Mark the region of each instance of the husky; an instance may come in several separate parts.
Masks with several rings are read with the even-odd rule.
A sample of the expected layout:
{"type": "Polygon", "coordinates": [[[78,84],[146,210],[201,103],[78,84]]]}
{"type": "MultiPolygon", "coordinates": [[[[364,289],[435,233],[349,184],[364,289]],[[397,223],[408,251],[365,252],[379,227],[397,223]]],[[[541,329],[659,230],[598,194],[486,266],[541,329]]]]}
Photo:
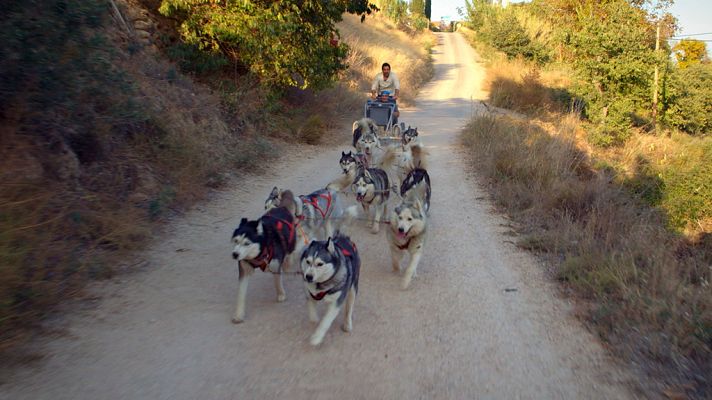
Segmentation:
{"type": "MultiPolygon", "coordinates": [[[[408,129],[402,129],[401,134],[401,144],[403,148],[408,147],[419,144],[419,140],[417,128],[411,128],[409,125],[408,129]]],[[[403,128],[406,126],[402,123],[401,126],[403,128]]]]}
{"type": "Polygon", "coordinates": [[[372,163],[374,159],[374,154],[376,150],[381,148],[381,144],[379,139],[375,132],[370,132],[370,131],[361,135],[357,143],[356,149],[365,156],[367,162],[372,163]]]}
{"type": "Polygon", "coordinates": [[[339,163],[342,173],[342,175],[327,185],[327,189],[338,191],[344,190],[350,186],[354,180],[358,172],[368,167],[368,162],[365,156],[361,153],[353,153],[350,151],[347,153],[342,151],[341,157],[339,163]]]}
{"type": "Polygon", "coordinates": [[[400,197],[406,199],[417,199],[421,201],[426,213],[428,213],[430,208],[431,188],[430,178],[428,172],[423,168],[413,168],[406,176],[402,182],[400,188],[400,197]]]}
{"type": "Polygon", "coordinates": [[[353,147],[360,151],[357,145],[360,139],[364,133],[371,133],[376,135],[378,129],[376,123],[372,119],[368,118],[363,118],[354,122],[352,127],[353,139],[352,141],[353,147]]]}
{"type": "Polygon", "coordinates": [[[408,288],[412,279],[416,274],[417,267],[421,258],[426,238],[428,213],[430,208],[431,187],[429,175],[425,169],[416,168],[410,171],[400,188],[401,202],[393,211],[390,216],[390,228],[387,235],[391,254],[393,272],[400,273],[400,262],[404,252],[408,252],[410,256],[410,261],[405,271],[401,285],[404,290],[408,288]]]}
{"type": "Polygon", "coordinates": [[[355,174],[358,169],[368,168],[368,161],[363,153],[353,153],[350,151],[346,153],[342,151],[342,154],[339,162],[343,175],[355,174]]]}
{"type": "Polygon", "coordinates": [[[380,229],[380,220],[382,215],[385,215],[390,192],[389,181],[387,173],[382,168],[365,168],[357,173],[352,185],[352,190],[356,195],[357,200],[363,207],[368,219],[370,217],[369,207],[374,205],[375,209],[373,220],[368,220],[367,226],[371,228],[372,233],[378,233],[380,229]]]}
{"type": "MultiPolygon", "coordinates": [[[[282,206],[268,210],[260,219],[252,221],[244,217],[232,235],[233,246],[232,257],[239,262],[239,281],[237,295],[236,310],[232,319],[232,323],[240,323],[244,321],[246,296],[250,276],[259,268],[264,272],[268,271],[273,273],[278,302],[286,301],[286,295],[282,284],[281,271],[289,269],[290,264],[288,259],[291,254],[297,254],[304,246],[302,240],[307,240],[301,233],[296,231],[296,219],[293,213],[287,207],[282,206]]],[[[287,199],[292,192],[282,196],[287,199]]]]}
{"type": "Polygon", "coordinates": [[[417,128],[412,128],[409,126],[407,130],[402,131],[401,136],[402,159],[399,165],[407,171],[417,167],[426,168],[425,163],[425,157],[426,153],[422,143],[419,138],[417,128]]]}
{"type": "Polygon", "coordinates": [[[328,309],[310,339],[310,343],[315,346],[319,345],[343,306],[345,306],[344,319],[342,330],[349,333],[352,329],[352,317],[354,301],[358,291],[358,285],[360,266],[360,260],[355,244],[346,236],[338,232],[335,236],[324,241],[312,241],[302,254],[300,264],[307,294],[307,302],[309,318],[311,322],[318,322],[318,316],[316,308],[317,302],[323,300],[328,304],[328,309]]]}
{"type": "Polygon", "coordinates": [[[344,209],[338,191],[333,189],[321,189],[307,195],[303,195],[289,198],[285,198],[284,193],[292,193],[289,191],[284,191],[275,186],[265,202],[265,209],[268,210],[276,207],[285,202],[294,208],[298,223],[307,228],[311,237],[318,237],[321,233],[325,239],[334,233],[332,221],[338,221],[337,226],[344,216],[344,209]]]}

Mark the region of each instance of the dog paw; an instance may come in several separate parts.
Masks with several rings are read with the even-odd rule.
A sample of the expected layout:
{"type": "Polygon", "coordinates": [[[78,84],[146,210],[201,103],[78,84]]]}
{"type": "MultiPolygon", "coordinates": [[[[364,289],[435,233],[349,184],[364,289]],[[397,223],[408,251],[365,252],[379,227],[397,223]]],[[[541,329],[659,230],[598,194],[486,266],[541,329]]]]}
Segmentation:
{"type": "Polygon", "coordinates": [[[286,300],[286,296],[285,294],[281,294],[277,296],[277,302],[281,302],[280,303],[285,301],[286,300]]]}
{"type": "Polygon", "coordinates": [[[348,333],[352,331],[352,327],[351,324],[343,324],[341,327],[341,328],[343,331],[348,333]]]}
{"type": "Polygon", "coordinates": [[[404,279],[401,284],[401,290],[407,290],[409,287],[411,280],[409,279],[404,279]]]}
{"type": "Polygon", "coordinates": [[[380,230],[380,226],[376,223],[377,224],[374,224],[371,230],[371,233],[376,234],[378,234],[380,230]]]}
{"type": "Polygon", "coordinates": [[[392,271],[395,273],[399,273],[400,271],[400,266],[397,264],[393,264],[392,267],[392,271]]]}
{"type": "Polygon", "coordinates": [[[310,340],[310,344],[313,346],[317,346],[321,344],[323,340],[323,335],[319,335],[315,334],[311,336],[310,340]]]}
{"type": "Polygon", "coordinates": [[[244,319],[242,318],[233,317],[231,320],[232,323],[235,324],[239,324],[244,322],[244,319]]]}

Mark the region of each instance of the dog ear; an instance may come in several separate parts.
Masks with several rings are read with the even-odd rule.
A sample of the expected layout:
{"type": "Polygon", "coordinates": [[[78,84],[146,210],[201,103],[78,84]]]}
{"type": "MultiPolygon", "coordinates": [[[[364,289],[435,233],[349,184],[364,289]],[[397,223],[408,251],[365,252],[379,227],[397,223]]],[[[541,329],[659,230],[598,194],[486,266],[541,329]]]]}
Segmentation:
{"type": "Polygon", "coordinates": [[[418,199],[417,198],[414,205],[414,209],[418,211],[418,212],[422,214],[423,212],[423,207],[421,201],[418,199]]]}
{"type": "Polygon", "coordinates": [[[279,195],[279,191],[278,187],[274,186],[272,190],[270,195],[271,197],[275,197],[279,195]]]}
{"type": "Polygon", "coordinates": [[[326,246],[328,251],[332,254],[336,254],[336,251],[334,242],[332,238],[330,236],[327,240],[327,242],[326,246]]]}
{"type": "Polygon", "coordinates": [[[243,227],[248,221],[247,218],[245,218],[243,217],[240,222],[239,227],[243,227]]]}
{"type": "Polygon", "coordinates": [[[264,234],[264,230],[263,225],[261,220],[258,224],[256,230],[258,234],[258,235],[262,236],[264,234]]]}
{"type": "MultiPolygon", "coordinates": [[[[394,208],[394,211],[396,215],[399,215],[401,213],[402,209],[402,203],[400,204],[394,208]]],[[[400,196],[399,192],[398,195],[400,196]]]]}
{"type": "Polygon", "coordinates": [[[415,135],[417,138],[418,134],[418,131],[416,126],[414,133],[414,137],[415,135]]]}

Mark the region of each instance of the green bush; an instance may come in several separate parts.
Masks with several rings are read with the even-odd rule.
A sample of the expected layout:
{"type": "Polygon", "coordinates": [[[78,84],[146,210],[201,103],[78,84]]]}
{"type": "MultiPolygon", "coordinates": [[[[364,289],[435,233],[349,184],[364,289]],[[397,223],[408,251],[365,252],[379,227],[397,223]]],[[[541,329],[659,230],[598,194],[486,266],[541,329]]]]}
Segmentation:
{"type": "Polygon", "coordinates": [[[685,132],[696,135],[709,135],[712,131],[712,64],[703,64],[699,63],[691,65],[684,69],[679,69],[674,67],[669,77],[669,81],[664,94],[664,106],[663,121],[685,132]]]}
{"type": "Polygon", "coordinates": [[[228,65],[229,61],[222,53],[216,52],[207,52],[201,50],[195,45],[184,43],[179,43],[172,46],[167,49],[167,54],[173,61],[177,62],[181,69],[186,72],[192,72],[200,74],[204,74],[218,71],[228,65]]]}
{"type": "Polygon", "coordinates": [[[694,225],[698,222],[712,217],[712,141],[708,139],[691,139],[691,142],[685,145],[679,153],[670,157],[668,163],[660,168],[659,175],[665,187],[661,201],[661,206],[668,212],[670,225],[676,229],[683,229],[690,225],[694,225]]]}
{"type": "Polygon", "coordinates": [[[178,19],[183,39],[186,43],[208,52],[219,52],[234,63],[248,69],[262,80],[268,86],[280,88],[292,86],[304,88],[322,88],[331,84],[339,72],[347,68],[344,62],[348,52],[348,45],[334,40],[338,35],[335,25],[346,11],[364,16],[376,7],[364,0],[345,0],[331,1],[309,0],[230,2],[207,2],[203,0],[164,0],[159,9],[162,14],[178,19]]]}

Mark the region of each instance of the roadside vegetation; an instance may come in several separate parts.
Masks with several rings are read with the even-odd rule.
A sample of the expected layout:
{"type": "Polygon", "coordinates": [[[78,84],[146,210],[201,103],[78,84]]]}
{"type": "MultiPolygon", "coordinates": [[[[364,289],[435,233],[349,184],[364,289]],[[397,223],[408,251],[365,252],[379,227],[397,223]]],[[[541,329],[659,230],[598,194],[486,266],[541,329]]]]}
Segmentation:
{"type": "Polygon", "coordinates": [[[246,171],[257,172],[269,161],[279,157],[281,145],[298,141],[312,145],[335,140],[328,134],[361,114],[364,94],[359,92],[374,76],[386,54],[412,93],[429,77],[431,68],[426,48],[427,34],[392,32],[394,25],[365,1],[300,2],[300,15],[285,2],[253,2],[247,13],[237,5],[205,7],[204,1],[114,0],[55,0],[16,2],[7,6],[0,18],[0,264],[0,351],[13,349],[30,339],[46,315],[65,299],[81,294],[88,280],[109,278],[135,266],[130,253],[148,244],[158,222],[180,213],[246,171]],[[294,37],[305,29],[314,37],[294,37]],[[223,24],[225,18],[242,24],[223,24]]]}
{"type": "Polygon", "coordinates": [[[487,62],[488,104],[515,111],[476,116],[463,133],[463,142],[472,150],[474,167],[486,179],[495,201],[518,222],[519,245],[550,259],[554,276],[562,282],[567,292],[582,299],[581,316],[616,352],[651,376],[658,394],[707,398],[712,392],[708,376],[712,368],[712,135],[712,89],[709,78],[712,69],[702,45],[682,42],[672,49],[665,44],[675,29],[675,20],[647,2],[540,0],[503,9],[478,0],[467,3],[468,29],[463,30],[487,62]],[[654,66],[659,70],[658,104],[653,108],[654,66]],[[658,20],[662,31],[661,51],[655,52],[655,36],[658,20]]]}

